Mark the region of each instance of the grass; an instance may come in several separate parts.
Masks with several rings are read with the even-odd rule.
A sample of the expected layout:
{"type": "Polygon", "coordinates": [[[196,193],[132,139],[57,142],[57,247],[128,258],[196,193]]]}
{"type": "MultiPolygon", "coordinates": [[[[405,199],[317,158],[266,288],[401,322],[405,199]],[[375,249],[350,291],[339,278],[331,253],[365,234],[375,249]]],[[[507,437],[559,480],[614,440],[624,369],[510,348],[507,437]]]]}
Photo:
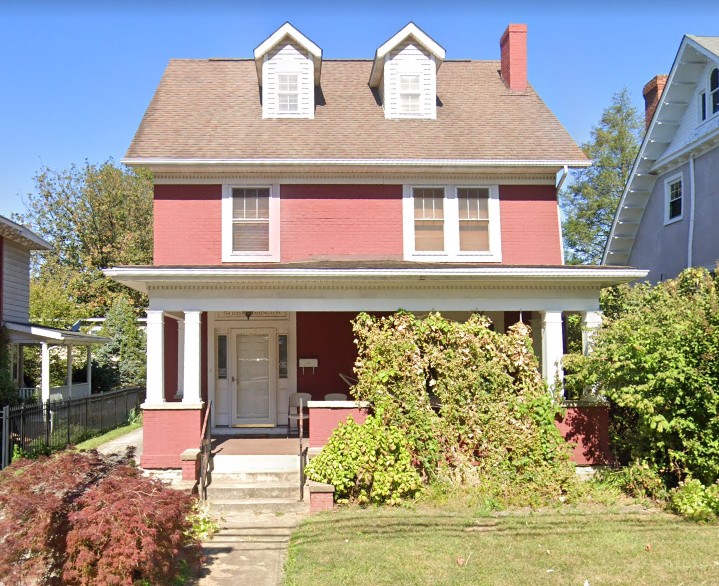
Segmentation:
{"type": "Polygon", "coordinates": [[[101,435],[89,439],[76,445],[75,450],[90,450],[95,449],[102,444],[120,437],[143,426],[142,425],[142,421],[138,421],[111,430],[101,435]]]}
{"type": "Polygon", "coordinates": [[[310,517],[296,530],[291,539],[285,577],[285,586],[362,585],[398,584],[405,585],[585,585],[680,585],[719,584],[719,533],[717,526],[692,524],[674,516],[640,507],[571,506],[534,512],[524,510],[481,516],[471,510],[457,511],[455,507],[436,507],[420,505],[413,510],[393,508],[365,509],[350,507],[310,517]]]}

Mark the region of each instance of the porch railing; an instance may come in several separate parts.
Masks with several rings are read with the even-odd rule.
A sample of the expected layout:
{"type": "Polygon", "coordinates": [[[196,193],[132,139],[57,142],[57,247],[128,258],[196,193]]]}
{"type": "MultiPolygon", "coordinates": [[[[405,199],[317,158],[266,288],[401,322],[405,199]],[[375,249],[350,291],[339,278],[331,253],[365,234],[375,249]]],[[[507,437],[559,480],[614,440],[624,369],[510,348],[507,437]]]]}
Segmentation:
{"type": "Polygon", "coordinates": [[[198,492],[201,500],[207,501],[207,480],[209,465],[211,454],[211,425],[210,425],[212,405],[211,399],[207,405],[202,427],[200,448],[200,474],[198,492]]]}
{"type": "MultiPolygon", "coordinates": [[[[308,447],[303,448],[303,440],[304,432],[303,425],[304,417],[300,416],[298,420],[299,442],[300,477],[300,501],[304,501],[304,487],[306,482],[305,469],[307,463],[308,451],[308,447]]],[[[303,399],[300,399],[299,410],[301,416],[304,412],[303,399]]]]}

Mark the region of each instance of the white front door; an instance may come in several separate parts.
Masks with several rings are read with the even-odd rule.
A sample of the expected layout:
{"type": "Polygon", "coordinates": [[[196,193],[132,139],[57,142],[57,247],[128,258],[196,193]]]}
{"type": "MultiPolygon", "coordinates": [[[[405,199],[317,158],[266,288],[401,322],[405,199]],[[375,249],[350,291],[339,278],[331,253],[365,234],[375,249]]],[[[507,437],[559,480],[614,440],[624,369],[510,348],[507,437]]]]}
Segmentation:
{"type": "Polygon", "coordinates": [[[234,355],[234,372],[231,378],[233,391],[233,426],[276,426],[276,389],[277,377],[276,354],[276,333],[274,329],[256,329],[233,329],[234,355]]]}

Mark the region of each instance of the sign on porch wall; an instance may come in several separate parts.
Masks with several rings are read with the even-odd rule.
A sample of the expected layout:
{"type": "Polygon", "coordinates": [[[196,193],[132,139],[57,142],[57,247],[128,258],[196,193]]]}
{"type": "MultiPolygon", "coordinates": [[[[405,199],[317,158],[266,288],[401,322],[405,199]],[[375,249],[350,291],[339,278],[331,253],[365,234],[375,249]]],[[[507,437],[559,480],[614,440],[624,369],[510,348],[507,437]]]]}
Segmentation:
{"type": "Polygon", "coordinates": [[[260,311],[218,311],[215,315],[216,320],[265,320],[288,319],[288,312],[260,311]]]}

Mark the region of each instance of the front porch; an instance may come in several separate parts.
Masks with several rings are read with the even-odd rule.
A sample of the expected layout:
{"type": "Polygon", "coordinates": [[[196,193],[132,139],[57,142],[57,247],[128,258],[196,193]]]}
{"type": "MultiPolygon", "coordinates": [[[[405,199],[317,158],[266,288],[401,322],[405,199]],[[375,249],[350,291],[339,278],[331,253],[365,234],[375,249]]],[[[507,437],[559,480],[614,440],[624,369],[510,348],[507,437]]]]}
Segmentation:
{"type": "MultiPolygon", "coordinates": [[[[521,320],[531,326],[533,347],[540,361],[542,373],[553,392],[561,394],[564,318],[569,312],[581,314],[584,327],[584,348],[589,349],[591,333],[600,324],[599,289],[639,277],[644,273],[628,269],[567,267],[442,266],[419,263],[398,263],[392,267],[362,265],[342,268],[327,266],[180,269],[158,267],[113,269],[106,272],[127,285],[148,293],[150,300],[147,323],[148,349],[148,380],[145,410],[145,450],[141,464],[147,468],[180,468],[182,451],[198,448],[204,411],[211,405],[210,421],[213,435],[274,432],[280,436],[297,435],[287,418],[290,394],[307,392],[312,402],[322,402],[329,393],[348,393],[348,386],[339,375],[352,375],[356,352],[350,320],[360,311],[386,315],[401,308],[420,314],[437,310],[450,319],[463,320],[476,311],[486,314],[500,333],[521,320]]],[[[318,420],[311,417],[310,435],[318,420]]]]}

